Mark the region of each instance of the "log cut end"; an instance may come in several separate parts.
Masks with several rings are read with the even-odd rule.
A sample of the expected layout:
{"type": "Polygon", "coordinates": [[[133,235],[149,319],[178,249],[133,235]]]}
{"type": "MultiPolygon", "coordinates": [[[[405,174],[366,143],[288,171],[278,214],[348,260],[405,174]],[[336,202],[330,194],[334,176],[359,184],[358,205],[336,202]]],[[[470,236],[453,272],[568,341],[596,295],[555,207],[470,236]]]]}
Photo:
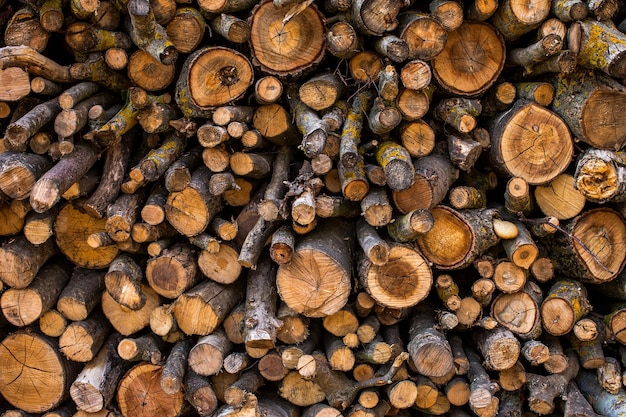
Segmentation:
{"type": "Polygon", "coordinates": [[[345,305],[350,292],[351,284],[351,275],[338,264],[336,260],[320,250],[308,249],[294,252],[291,263],[279,266],[277,277],[277,286],[281,299],[297,312],[309,317],[324,317],[337,311],[345,305]]]}
{"type": "Polygon", "coordinates": [[[363,284],[373,299],[383,306],[400,309],[413,306],[423,300],[429,293],[433,280],[432,273],[426,261],[417,251],[401,245],[396,245],[391,248],[388,261],[384,265],[376,266],[367,261],[363,264],[360,273],[363,284]]]}
{"type": "Polygon", "coordinates": [[[160,382],[163,367],[159,365],[155,365],[147,363],[140,363],[129,370],[120,382],[117,394],[117,402],[123,416],[151,417],[156,415],[174,417],[180,415],[185,403],[183,391],[177,392],[173,394],[167,394],[161,389],[160,382]]]}
{"type": "Polygon", "coordinates": [[[473,96],[483,93],[495,82],[503,68],[506,56],[504,42],[500,34],[490,24],[469,21],[463,23],[457,30],[448,34],[448,39],[442,52],[434,58],[432,63],[434,76],[445,89],[453,93],[463,96],[473,96]]]}
{"type": "Polygon", "coordinates": [[[0,375],[0,392],[6,400],[14,406],[30,413],[41,413],[49,410],[58,405],[64,398],[65,394],[76,375],[69,362],[58,349],[57,344],[47,337],[28,332],[15,332],[3,340],[0,344],[0,361],[3,365],[3,371],[0,375]],[[27,350],[23,346],[28,346],[27,350]]]}
{"type": "Polygon", "coordinates": [[[276,8],[273,3],[268,1],[254,9],[249,20],[250,28],[250,45],[255,62],[266,72],[280,76],[296,75],[316,64],[323,58],[325,50],[325,37],[324,21],[314,4],[294,15],[291,5],[276,8]]]}

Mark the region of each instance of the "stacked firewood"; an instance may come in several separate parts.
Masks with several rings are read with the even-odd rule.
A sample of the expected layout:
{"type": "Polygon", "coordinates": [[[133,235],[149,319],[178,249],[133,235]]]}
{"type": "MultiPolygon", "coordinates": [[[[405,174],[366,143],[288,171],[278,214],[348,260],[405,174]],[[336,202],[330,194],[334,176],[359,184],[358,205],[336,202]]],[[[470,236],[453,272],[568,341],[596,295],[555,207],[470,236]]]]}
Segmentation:
{"type": "Polygon", "coordinates": [[[0,391],[4,416],[316,416],[585,416],[626,414],[626,271],[626,117],[626,13],[619,0],[434,0],[426,3],[407,0],[75,0],[0,0],[0,132],[0,272],[1,296],[0,391]]]}

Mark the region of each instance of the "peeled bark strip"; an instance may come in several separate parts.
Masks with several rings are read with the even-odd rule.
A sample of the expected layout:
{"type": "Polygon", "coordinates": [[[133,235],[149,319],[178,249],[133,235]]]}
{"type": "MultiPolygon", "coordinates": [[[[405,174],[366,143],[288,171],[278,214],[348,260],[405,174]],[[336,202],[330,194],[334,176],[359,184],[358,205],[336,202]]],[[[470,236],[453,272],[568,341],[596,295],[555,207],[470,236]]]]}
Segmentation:
{"type": "Polygon", "coordinates": [[[619,214],[607,208],[600,208],[587,211],[561,226],[578,239],[574,240],[560,233],[551,235],[545,239],[544,243],[548,246],[557,271],[567,271],[567,275],[585,282],[600,283],[612,280],[623,268],[626,257],[621,250],[617,250],[623,240],[622,234],[626,233],[626,225],[619,214]]]}
{"type": "Polygon", "coordinates": [[[16,288],[25,288],[34,280],[38,272],[47,260],[57,253],[57,248],[50,239],[40,246],[35,246],[28,242],[24,236],[19,236],[12,240],[4,243],[0,249],[0,262],[3,266],[0,271],[0,278],[6,285],[16,288]]]}
{"type": "Polygon", "coordinates": [[[86,364],[70,387],[70,394],[78,409],[86,412],[93,413],[98,412],[104,409],[114,397],[117,386],[122,376],[129,369],[129,363],[122,360],[117,352],[116,347],[121,338],[119,334],[114,334],[109,337],[107,341],[94,358],[86,364]]]}
{"type": "Polygon", "coordinates": [[[186,60],[177,82],[175,98],[182,111],[184,116],[189,117],[210,116],[212,108],[235,100],[242,96],[253,81],[253,73],[251,64],[246,57],[231,49],[223,47],[205,47],[194,52],[186,60]],[[207,86],[206,79],[211,80],[207,86]]]}
{"type": "Polygon", "coordinates": [[[433,228],[418,238],[417,243],[424,256],[441,269],[459,269],[469,265],[488,248],[498,243],[498,239],[494,232],[492,223],[495,213],[492,209],[475,209],[456,211],[445,206],[437,206],[431,210],[435,221],[433,228]]]}
{"type": "Polygon", "coordinates": [[[222,322],[230,311],[239,301],[241,293],[241,283],[236,283],[228,285],[223,285],[210,281],[206,281],[197,285],[181,295],[175,301],[173,310],[175,318],[181,330],[189,335],[206,335],[212,333],[222,322]],[[202,320],[196,320],[196,317],[202,317],[202,320]]]}
{"type": "Polygon", "coordinates": [[[619,150],[626,142],[626,124],[611,108],[622,106],[626,99],[626,90],[624,86],[606,78],[588,71],[579,70],[571,74],[560,75],[555,79],[556,91],[555,99],[552,104],[552,109],[563,118],[571,130],[574,136],[598,149],[619,150]],[[601,121],[597,118],[597,114],[606,114],[606,119],[601,121]]]}
{"type": "Polygon", "coordinates": [[[175,417],[181,415],[184,409],[184,395],[181,390],[173,394],[168,394],[163,391],[160,385],[160,380],[163,370],[162,365],[155,365],[147,363],[140,363],[131,368],[121,379],[117,392],[116,399],[122,415],[134,415],[138,417],[144,417],[159,415],[175,417]]]}
{"type": "Polygon", "coordinates": [[[314,231],[297,243],[291,263],[280,265],[277,272],[276,283],[279,295],[284,302],[297,312],[309,317],[324,317],[337,311],[345,305],[351,288],[350,277],[350,251],[347,242],[344,238],[350,238],[349,231],[334,221],[328,220],[319,225],[314,231]]]}
{"type": "Polygon", "coordinates": [[[506,56],[503,39],[498,31],[488,24],[480,22],[473,22],[465,21],[457,30],[448,34],[445,46],[439,54],[435,56],[432,62],[432,68],[435,79],[448,91],[454,94],[464,96],[475,96],[483,93],[495,82],[503,68],[506,56]]]}
{"type": "Polygon", "coordinates": [[[67,397],[72,383],[78,373],[78,367],[62,355],[53,339],[35,332],[17,331],[6,337],[0,345],[0,359],[3,364],[4,371],[0,375],[0,392],[7,401],[13,406],[30,413],[41,413],[52,409],[60,404],[67,397]]]}
{"type": "Polygon", "coordinates": [[[251,29],[250,44],[255,65],[259,65],[262,70],[271,74],[282,76],[299,74],[320,62],[325,54],[323,18],[314,5],[308,7],[297,14],[291,15],[291,5],[276,8],[271,2],[267,1],[254,8],[248,21],[251,29]],[[308,36],[300,36],[304,33],[308,36]]]}
{"type": "Polygon", "coordinates": [[[571,136],[563,120],[557,115],[546,109],[531,102],[518,101],[512,109],[498,117],[490,131],[492,145],[490,154],[495,166],[512,176],[524,178],[529,184],[541,184],[551,180],[563,172],[571,160],[573,145],[571,136]],[[525,127],[530,125],[531,129],[525,127]]]}

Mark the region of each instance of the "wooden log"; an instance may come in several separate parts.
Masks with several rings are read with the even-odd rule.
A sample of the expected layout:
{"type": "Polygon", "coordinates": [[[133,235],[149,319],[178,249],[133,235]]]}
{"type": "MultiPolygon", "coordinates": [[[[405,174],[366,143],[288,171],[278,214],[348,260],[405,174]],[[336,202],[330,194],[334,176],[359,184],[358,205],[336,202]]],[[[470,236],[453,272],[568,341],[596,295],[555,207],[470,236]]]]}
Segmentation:
{"type": "Polygon", "coordinates": [[[540,288],[532,282],[528,282],[523,289],[514,293],[498,295],[491,304],[491,316],[497,320],[499,324],[516,334],[523,340],[533,339],[537,337],[541,334],[542,330],[541,322],[542,316],[540,309],[542,298],[542,294],[540,288]]]}
{"type": "Polygon", "coordinates": [[[158,364],[162,362],[162,354],[161,350],[163,345],[163,341],[157,337],[155,333],[151,333],[146,335],[135,338],[129,337],[121,339],[116,347],[118,355],[127,362],[139,362],[143,361],[158,364]]]}
{"type": "Polygon", "coordinates": [[[559,271],[567,265],[569,276],[588,282],[599,283],[613,279],[622,268],[623,260],[619,254],[613,252],[613,237],[621,235],[622,223],[620,217],[613,217],[617,214],[607,209],[597,209],[587,211],[561,226],[580,240],[574,248],[573,243],[567,243],[568,238],[562,235],[551,235],[545,239],[545,243],[550,245],[552,256],[559,271]],[[602,229],[603,247],[611,249],[604,252],[599,252],[597,244],[586,232],[588,227],[594,225],[596,232],[602,229]],[[562,242],[560,247],[552,246],[552,242],[562,242]],[[588,249],[583,249],[581,243],[588,249]],[[610,225],[604,221],[610,221],[610,225]]]}
{"type": "Polygon", "coordinates": [[[88,245],[88,239],[91,235],[105,231],[106,219],[95,219],[89,215],[80,211],[74,203],[68,202],[60,208],[54,226],[56,243],[61,252],[73,263],[84,268],[91,268],[95,269],[107,267],[114,260],[120,250],[114,245],[93,248],[88,245]]]}
{"type": "Polygon", "coordinates": [[[379,267],[364,257],[359,261],[359,277],[363,286],[377,303],[394,308],[403,308],[413,306],[423,300],[429,292],[432,285],[432,273],[420,254],[406,246],[397,244],[390,245],[389,260],[383,265],[379,267]],[[414,272],[409,273],[405,272],[410,270],[414,272]],[[389,285],[393,281],[393,285],[389,285]]]}
{"type": "Polygon", "coordinates": [[[396,208],[405,214],[416,209],[431,209],[441,202],[445,197],[451,185],[458,177],[458,172],[447,157],[441,154],[434,153],[415,160],[414,165],[415,173],[413,185],[402,191],[396,192],[392,192],[392,197],[396,208]]]}
{"type": "Polygon", "coordinates": [[[491,330],[480,329],[473,333],[473,337],[476,342],[478,350],[480,351],[484,359],[484,364],[487,369],[492,370],[504,370],[513,366],[517,361],[519,357],[521,348],[518,339],[514,336],[512,332],[507,329],[501,327],[497,327],[491,330]]]}
{"type": "Polygon", "coordinates": [[[185,397],[190,404],[194,407],[199,416],[205,417],[211,415],[218,407],[218,400],[213,389],[213,388],[208,380],[198,375],[192,370],[188,370],[185,374],[184,387],[185,385],[185,397]]]}
{"type": "Polygon", "coordinates": [[[50,338],[31,331],[15,331],[5,338],[2,343],[4,347],[0,354],[5,370],[0,377],[0,391],[5,399],[13,406],[30,413],[41,413],[57,407],[65,399],[69,392],[70,386],[77,376],[79,369],[75,364],[64,357],[58,349],[56,342],[50,338]],[[26,367],[23,361],[33,364],[26,367]]]}
{"type": "Polygon", "coordinates": [[[579,365],[574,354],[570,353],[568,356],[570,365],[565,371],[545,377],[534,374],[528,374],[529,406],[532,411],[542,414],[546,414],[551,412],[555,409],[554,398],[565,393],[569,382],[578,374],[579,369],[579,365]]]}
{"type": "Polygon", "coordinates": [[[191,347],[191,343],[185,339],[181,339],[175,343],[163,366],[163,370],[160,379],[160,386],[164,393],[172,395],[181,392],[182,392],[182,384],[187,368],[189,351],[191,347]]]}
{"type": "Polygon", "coordinates": [[[185,117],[198,116],[210,116],[212,108],[235,100],[241,96],[253,81],[252,67],[247,58],[232,49],[221,47],[206,47],[197,50],[187,58],[176,84],[175,98],[185,117]],[[212,81],[211,85],[207,86],[204,80],[209,76],[212,81]]]}
{"type": "Polygon", "coordinates": [[[276,333],[281,324],[276,317],[276,302],[277,296],[275,288],[273,284],[275,281],[275,274],[273,264],[267,255],[261,258],[256,270],[249,272],[246,293],[246,309],[245,318],[246,326],[244,342],[249,355],[255,357],[252,353],[252,349],[270,349],[274,347],[276,340],[276,333]]]}
{"type": "Polygon", "coordinates": [[[146,278],[150,286],[160,295],[167,298],[176,298],[184,292],[195,285],[199,279],[199,273],[195,259],[195,252],[190,245],[183,244],[176,244],[166,249],[157,257],[150,259],[147,263],[145,272],[146,278]]]}
{"type": "Polygon", "coordinates": [[[194,236],[206,229],[214,215],[218,213],[222,207],[222,201],[221,196],[214,196],[209,193],[207,180],[210,176],[210,171],[205,167],[199,167],[193,173],[188,187],[181,191],[169,194],[165,208],[167,221],[177,230],[185,236],[194,236]],[[188,207],[194,207],[193,215],[187,214],[190,213],[188,207]]]}
{"type": "Polygon", "coordinates": [[[102,410],[109,405],[115,394],[117,386],[122,376],[128,369],[130,364],[123,361],[117,352],[116,346],[121,338],[119,334],[112,334],[94,358],[86,364],[73,382],[70,388],[70,396],[78,409],[87,412],[97,412],[102,410]]]}
{"type": "Polygon", "coordinates": [[[533,103],[525,102],[520,100],[508,111],[504,113],[495,120],[490,132],[492,145],[490,155],[496,167],[505,171],[511,176],[521,177],[531,184],[540,184],[550,181],[563,172],[571,160],[573,145],[566,125],[562,119],[550,111],[533,103]],[[515,132],[515,126],[533,126],[532,134],[527,131],[515,132]],[[510,163],[514,155],[522,155],[522,159],[516,158],[514,164],[510,163]],[[511,142],[509,135],[515,135],[515,140],[511,142]]]}
{"type": "Polygon", "coordinates": [[[229,312],[238,303],[241,296],[241,284],[236,282],[229,285],[223,285],[210,281],[206,281],[197,285],[184,293],[176,299],[173,310],[174,316],[180,328],[185,334],[192,335],[206,335],[212,333],[224,320],[229,312]],[[200,321],[193,319],[200,314],[204,319],[200,321]]]}
{"type": "Polygon", "coordinates": [[[4,266],[0,275],[2,282],[11,287],[18,288],[25,288],[34,280],[38,272],[45,262],[57,253],[57,249],[52,241],[49,240],[42,245],[36,246],[27,241],[25,237],[21,235],[10,241],[4,243],[0,249],[0,257],[1,261],[4,266]]]}
{"type": "Polygon", "coordinates": [[[468,372],[469,377],[471,382],[470,387],[469,405],[471,410],[476,414],[480,416],[485,415],[485,416],[494,415],[499,405],[499,399],[494,395],[498,388],[497,384],[491,382],[488,374],[481,364],[480,358],[476,351],[470,348],[466,350],[467,355],[470,365],[468,372]]]}
{"type": "Polygon", "coordinates": [[[426,376],[439,377],[446,375],[454,369],[454,362],[450,346],[444,335],[434,328],[434,319],[427,314],[428,308],[423,302],[416,310],[411,322],[411,327],[409,331],[410,342],[407,346],[408,351],[415,367],[419,373],[426,376]]]}
{"type": "MultiPolygon", "coordinates": [[[[608,122],[612,124],[611,130],[604,130],[592,115],[603,112],[602,108],[608,100],[617,104],[626,98],[623,87],[606,77],[588,71],[578,70],[574,73],[559,75],[555,81],[556,93],[551,108],[562,117],[571,130],[574,136],[598,149],[616,150],[622,147],[625,139],[623,126],[617,118],[608,122]],[[562,99],[568,95],[577,99],[567,103],[562,99]]],[[[609,111],[608,118],[612,117],[609,111]]]]}
{"type": "Polygon", "coordinates": [[[316,227],[314,232],[304,237],[296,246],[292,261],[288,264],[280,265],[277,272],[276,283],[279,295],[284,302],[297,312],[309,317],[323,317],[338,311],[346,304],[350,286],[349,249],[344,238],[350,238],[349,231],[338,228],[336,222],[328,220],[316,227]],[[319,294],[319,297],[311,297],[312,293],[319,294]],[[323,275],[318,274],[321,270],[325,271],[323,275]],[[294,285],[297,281],[302,284],[294,285]],[[334,269],[334,273],[329,272],[334,269]]]}
{"type": "Polygon", "coordinates": [[[115,330],[124,336],[128,336],[145,328],[150,324],[151,313],[160,305],[161,300],[158,294],[147,285],[142,285],[141,291],[146,297],[146,302],[143,307],[137,310],[131,310],[115,301],[105,290],[102,294],[101,301],[102,309],[108,321],[111,323],[115,330]]]}
{"type": "Polygon", "coordinates": [[[464,96],[476,96],[486,91],[496,80],[502,70],[506,56],[504,48],[504,41],[498,31],[488,24],[480,22],[472,22],[466,21],[455,31],[447,34],[447,40],[441,52],[434,57],[432,63],[433,76],[446,90],[454,94],[464,96]],[[479,55],[481,64],[478,69],[473,59],[479,55]],[[484,43],[477,42],[482,35],[490,40],[484,43]],[[470,55],[467,51],[473,51],[470,55]],[[451,62],[456,62],[452,66],[451,62]]]}
{"type": "Polygon", "coordinates": [[[172,394],[168,394],[163,391],[160,385],[160,380],[163,370],[163,366],[146,363],[139,363],[131,368],[122,378],[119,384],[116,396],[118,406],[123,415],[129,415],[129,413],[139,416],[150,416],[156,413],[166,416],[176,417],[183,412],[185,399],[182,390],[172,394]]]}
{"type": "Polygon", "coordinates": [[[2,295],[0,299],[0,305],[4,316],[9,323],[20,327],[29,325],[33,323],[38,319],[47,311],[55,306],[57,299],[66,283],[69,280],[71,272],[70,265],[59,260],[53,260],[42,267],[33,280],[28,286],[22,289],[12,288],[7,289],[2,295]]]}

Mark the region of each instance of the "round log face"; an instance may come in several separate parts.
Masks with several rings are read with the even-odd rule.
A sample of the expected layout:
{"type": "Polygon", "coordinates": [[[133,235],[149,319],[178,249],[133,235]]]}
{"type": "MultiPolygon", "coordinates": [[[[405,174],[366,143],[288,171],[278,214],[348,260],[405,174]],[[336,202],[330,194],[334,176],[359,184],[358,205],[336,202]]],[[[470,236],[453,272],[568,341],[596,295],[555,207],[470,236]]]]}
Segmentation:
{"type": "Polygon", "coordinates": [[[584,244],[588,250],[584,249],[578,242],[574,241],[575,250],[585,266],[599,282],[611,280],[622,270],[626,261],[626,224],[619,213],[606,209],[597,209],[585,212],[578,218],[572,232],[584,244]]]}
{"type": "Polygon", "coordinates": [[[470,255],[471,249],[473,247],[474,237],[468,225],[450,210],[442,206],[433,208],[431,211],[435,221],[433,228],[430,231],[418,238],[417,243],[424,256],[439,268],[446,269],[454,269],[457,265],[462,264],[466,257],[470,255]]]}
{"type": "Polygon", "coordinates": [[[432,64],[434,76],[446,89],[455,94],[463,96],[472,96],[480,94],[488,89],[496,80],[502,70],[506,56],[504,42],[499,33],[491,26],[485,23],[471,22],[465,22],[455,31],[448,34],[448,39],[442,52],[433,59],[432,64]]]}
{"type": "Polygon", "coordinates": [[[501,139],[494,151],[500,154],[506,170],[513,176],[523,178],[530,184],[542,184],[551,180],[564,171],[571,161],[573,150],[573,144],[568,127],[562,119],[550,111],[533,103],[529,103],[517,110],[506,123],[501,139]]]}
{"type": "Polygon", "coordinates": [[[252,66],[246,57],[232,49],[221,47],[211,47],[198,54],[192,63],[189,72],[189,87],[190,93],[197,106],[204,108],[219,106],[236,100],[241,97],[252,83],[254,76],[252,66]]]}
{"type": "Polygon", "coordinates": [[[88,245],[87,239],[90,235],[105,231],[106,219],[96,219],[83,212],[76,209],[72,203],[67,203],[60,211],[58,215],[54,226],[56,242],[59,248],[68,259],[78,266],[90,269],[98,269],[106,267],[114,260],[119,252],[118,247],[114,245],[110,246],[106,246],[95,249],[88,245]]]}
{"type": "Polygon", "coordinates": [[[254,57],[264,71],[278,75],[287,75],[299,73],[320,60],[323,56],[325,49],[325,31],[322,17],[315,7],[311,5],[284,23],[285,16],[291,11],[292,4],[277,9],[272,2],[266,2],[254,10],[250,23],[251,32],[250,41],[250,46],[254,57]]]}
{"type": "Polygon", "coordinates": [[[0,343],[0,362],[2,366],[2,372],[0,372],[0,392],[5,399],[14,406],[30,413],[41,413],[55,407],[63,398],[68,376],[65,365],[56,345],[45,338],[22,332],[18,332],[10,335],[0,343]]]}
{"type": "Polygon", "coordinates": [[[146,363],[142,363],[132,368],[127,373],[122,379],[120,383],[117,395],[117,399],[121,412],[124,417],[137,417],[150,416],[173,417],[178,416],[185,402],[183,392],[180,391],[174,394],[166,394],[161,388],[160,383],[161,375],[163,370],[162,366],[146,363]]]}
{"type": "Polygon", "coordinates": [[[590,109],[582,112],[581,127],[584,135],[593,146],[603,149],[621,149],[626,143],[626,120],[621,112],[614,110],[626,106],[626,95],[622,92],[615,92],[606,90],[600,90],[593,93],[585,105],[590,109]]]}
{"type": "Polygon", "coordinates": [[[276,279],[277,289],[282,300],[292,309],[308,317],[324,317],[338,311],[346,304],[351,288],[350,276],[344,273],[342,268],[335,260],[325,253],[314,249],[299,250],[294,254],[290,263],[279,267],[276,279]]]}
{"type": "Polygon", "coordinates": [[[526,335],[532,330],[536,322],[538,310],[534,301],[526,292],[518,292],[511,294],[502,294],[493,301],[491,309],[492,315],[498,322],[502,326],[508,329],[512,332],[518,335],[526,335]],[[535,306],[535,308],[528,308],[531,306],[535,306]]]}
{"type": "Polygon", "coordinates": [[[393,246],[390,252],[389,260],[386,264],[379,266],[372,265],[368,272],[366,279],[366,284],[369,294],[380,304],[387,307],[399,309],[414,306],[426,297],[432,285],[432,274],[430,268],[425,260],[418,252],[403,246],[393,246]]]}

